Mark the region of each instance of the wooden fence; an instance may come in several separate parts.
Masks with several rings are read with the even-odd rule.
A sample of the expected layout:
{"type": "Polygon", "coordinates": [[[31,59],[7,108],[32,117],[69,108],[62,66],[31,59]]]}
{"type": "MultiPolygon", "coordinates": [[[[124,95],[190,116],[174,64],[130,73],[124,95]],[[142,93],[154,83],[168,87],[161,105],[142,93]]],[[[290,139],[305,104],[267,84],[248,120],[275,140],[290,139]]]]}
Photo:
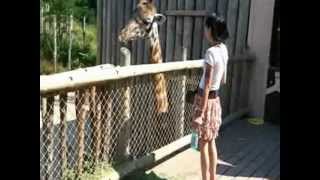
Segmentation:
{"type": "MultiPolygon", "coordinates": [[[[203,57],[205,51],[208,47],[208,44],[204,38],[204,22],[206,12],[213,12],[225,18],[227,22],[229,31],[231,36],[227,43],[230,55],[233,56],[242,53],[246,48],[246,44],[250,6],[250,0],[162,0],[155,0],[155,2],[158,12],[167,16],[167,20],[163,25],[159,26],[159,31],[164,60],[164,62],[174,61],[178,61],[182,59],[182,47],[186,47],[189,51],[186,59],[199,59],[203,57]]],[[[119,65],[120,45],[118,41],[118,33],[124,26],[131,16],[133,11],[136,7],[138,0],[100,0],[98,3],[98,28],[100,31],[98,35],[100,50],[100,57],[97,63],[107,63],[119,65]]],[[[130,44],[130,48],[132,52],[132,64],[143,64],[148,63],[148,53],[147,43],[143,40],[139,40],[130,44]]]]}
{"type": "MultiPolygon", "coordinates": [[[[185,98],[185,92],[196,88],[202,73],[203,59],[184,62],[171,62],[159,64],[151,64],[117,67],[103,65],[40,77],[40,94],[41,98],[40,121],[40,174],[47,179],[64,179],[60,177],[82,176],[86,179],[90,179],[91,171],[99,167],[99,163],[120,163],[123,159],[143,157],[160,148],[169,144],[191,132],[191,126],[192,104],[186,103],[185,98]],[[165,73],[168,89],[169,112],[163,114],[158,114],[155,108],[154,89],[151,76],[156,73],[165,73]]],[[[224,107],[223,121],[228,122],[232,117],[238,117],[248,113],[248,97],[250,70],[246,70],[239,78],[241,83],[240,98],[234,98],[230,101],[233,91],[222,91],[223,95],[220,100],[225,107],[227,101],[233,109],[229,114],[224,107]]],[[[241,66],[250,69],[252,59],[248,56],[239,57],[230,60],[230,65],[241,66]]],[[[123,61],[122,65],[127,65],[130,60],[130,55],[126,55],[123,61]]],[[[182,59],[186,60],[186,50],[182,59]]]]}

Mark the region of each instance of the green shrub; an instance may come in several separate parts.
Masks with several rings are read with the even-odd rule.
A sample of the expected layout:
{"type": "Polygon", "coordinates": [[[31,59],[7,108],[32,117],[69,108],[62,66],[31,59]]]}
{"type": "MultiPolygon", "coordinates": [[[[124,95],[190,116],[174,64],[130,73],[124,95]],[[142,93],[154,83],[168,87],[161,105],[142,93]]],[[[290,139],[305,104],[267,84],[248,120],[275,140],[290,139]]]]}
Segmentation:
{"type": "MultiPolygon", "coordinates": [[[[74,24],[73,35],[71,56],[72,62],[72,69],[77,69],[75,68],[93,66],[96,64],[97,45],[96,32],[96,27],[93,25],[88,25],[86,29],[85,38],[85,43],[83,40],[83,33],[81,25],[79,22],[75,21],[74,24]]],[[[69,37],[66,31],[65,34],[57,37],[62,37],[57,39],[57,43],[58,47],[57,52],[57,60],[62,66],[67,67],[68,63],[69,38],[69,37]]],[[[53,61],[53,52],[54,48],[53,39],[53,34],[42,34],[40,41],[40,56],[41,60],[46,59],[53,61]]],[[[43,67],[47,69],[43,71],[41,65],[41,71],[48,72],[54,72],[48,67],[43,67]]],[[[50,65],[46,62],[43,63],[48,66],[50,65]]]]}
{"type": "MultiPolygon", "coordinates": [[[[51,62],[47,60],[41,60],[40,63],[40,75],[44,75],[53,74],[54,72],[54,63],[51,62]]],[[[57,72],[62,72],[66,71],[66,70],[61,63],[57,63],[57,72]]]]}

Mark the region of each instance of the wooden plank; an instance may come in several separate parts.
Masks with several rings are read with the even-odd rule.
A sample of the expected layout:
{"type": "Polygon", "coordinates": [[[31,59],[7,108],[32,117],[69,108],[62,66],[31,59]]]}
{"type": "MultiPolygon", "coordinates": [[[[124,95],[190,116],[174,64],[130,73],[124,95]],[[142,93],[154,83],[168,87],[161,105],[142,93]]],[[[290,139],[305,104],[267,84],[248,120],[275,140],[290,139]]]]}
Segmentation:
{"type": "Polygon", "coordinates": [[[100,158],[104,161],[109,162],[110,160],[109,155],[110,157],[111,141],[111,137],[112,139],[111,132],[111,128],[112,130],[111,123],[113,119],[112,114],[113,104],[112,89],[112,85],[110,85],[108,86],[103,88],[102,90],[104,93],[106,97],[107,98],[102,98],[102,102],[103,106],[101,108],[101,112],[102,116],[101,121],[102,119],[101,126],[101,149],[100,158]]]}
{"type": "Polygon", "coordinates": [[[60,116],[61,120],[60,129],[60,152],[61,166],[61,170],[64,171],[67,167],[67,138],[68,140],[67,133],[67,123],[66,119],[67,111],[67,98],[66,94],[60,94],[60,116]]]}
{"type": "MultiPolygon", "coordinates": [[[[120,105],[123,109],[122,111],[123,115],[121,119],[120,120],[119,124],[121,124],[119,134],[119,143],[117,151],[116,149],[117,155],[120,161],[125,160],[127,160],[130,153],[130,145],[131,125],[131,105],[130,107],[131,101],[131,87],[130,89],[131,84],[131,80],[127,79],[124,83],[124,90],[121,94],[120,101],[120,105]]],[[[122,47],[120,51],[121,51],[121,66],[130,66],[131,56],[130,51],[126,48],[122,47]]]]}
{"type": "MultiPolygon", "coordinates": [[[[169,10],[164,13],[168,16],[189,16],[202,17],[207,15],[208,13],[208,11],[204,10],[169,10]]],[[[189,0],[185,0],[187,1],[189,0]]]]}
{"type": "Polygon", "coordinates": [[[239,77],[240,75],[241,68],[240,64],[233,64],[232,75],[232,82],[230,96],[231,100],[230,101],[230,112],[234,112],[237,111],[239,100],[240,84],[241,78],[239,77]]]}
{"type": "MultiPolygon", "coordinates": [[[[132,46],[131,51],[132,57],[131,59],[132,63],[130,63],[134,65],[138,64],[137,59],[137,48],[138,46],[137,41],[133,41],[132,43],[131,41],[131,48],[132,46]]],[[[130,18],[132,18],[131,16],[133,15],[133,11],[135,10],[137,2],[137,0],[133,0],[132,3],[132,9],[130,13],[130,18]]]]}
{"type": "Polygon", "coordinates": [[[103,13],[102,9],[106,7],[101,3],[104,1],[100,0],[97,0],[97,52],[96,65],[105,63],[101,60],[104,59],[105,59],[103,54],[104,50],[103,51],[104,43],[105,43],[104,38],[105,34],[103,34],[105,27],[103,26],[105,22],[105,20],[102,14],[103,13]]]}
{"type": "Polygon", "coordinates": [[[108,47],[111,49],[111,53],[110,63],[116,65],[116,45],[118,40],[117,39],[116,37],[117,35],[116,29],[117,30],[116,24],[117,18],[116,3],[117,1],[108,0],[111,1],[111,12],[110,10],[111,16],[110,14],[111,22],[111,27],[110,25],[111,31],[111,35],[109,40],[111,41],[111,47],[108,47]]]}
{"type": "MultiPolygon", "coordinates": [[[[234,51],[236,35],[236,29],[238,10],[238,6],[239,0],[233,0],[235,1],[230,1],[228,2],[227,21],[230,37],[226,42],[228,48],[229,56],[230,57],[234,56],[235,55],[234,51]]],[[[229,97],[228,108],[229,113],[233,111],[234,111],[235,107],[235,98],[234,100],[235,94],[234,95],[236,89],[237,91],[237,88],[235,80],[237,80],[237,71],[235,67],[236,65],[232,64],[230,67],[231,72],[228,76],[230,84],[229,83],[228,90],[229,97]]]]}
{"type": "Polygon", "coordinates": [[[103,83],[107,81],[116,80],[143,75],[173,71],[178,70],[201,68],[203,65],[203,60],[192,60],[194,61],[182,62],[174,62],[155,64],[151,64],[139,65],[124,67],[111,68],[107,68],[103,70],[96,69],[88,70],[87,69],[70,71],[69,72],[61,73],[50,75],[46,75],[40,76],[40,90],[42,94],[58,90],[66,90],[69,88],[73,88],[83,86],[87,86],[91,84],[103,83]]]}
{"type": "MultiPolygon", "coordinates": [[[[176,17],[176,25],[175,42],[175,46],[174,59],[172,60],[177,61],[182,59],[182,49],[183,27],[183,17],[176,17]]],[[[184,0],[178,0],[178,3],[177,8],[180,10],[184,9],[184,0]]]]}
{"type": "Polygon", "coordinates": [[[226,42],[226,43],[228,46],[230,56],[234,55],[235,44],[237,24],[238,8],[239,0],[231,0],[228,2],[227,19],[227,24],[229,32],[230,37],[229,38],[226,42]]]}
{"type": "MultiPolygon", "coordinates": [[[[234,49],[235,54],[239,54],[243,53],[246,47],[246,39],[248,28],[249,12],[250,0],[245,0],[240,3],[239,2],[238,12],[237,29],[235,43],[235,51],[234,49]]],[[[234,82],[236,83],[233,90],[234,91],[234,95],[235,101],[233,105],[235,109],[239,108],[242,104],[245,99],[242,98],[245,97],[241,95],[245,93],[246,92],[243,92],[248,90],[246,89],[241,88],[242,84],[247,79],[243,79],[244,76],[246,72],[243,72],[246,70],[245,67],[246,64],[242,63],[240,63],[235,71],[236,74],[234,82]]],[[[242,85],[245,86],[246,84],[242,85]]]]}
{"type": "Polygon", "coordinates": [[[238,22],[237,28],[237,32],[236,45],[235,50],[236,54],[240,54],[243,53],[246,47],[246,40],[248,29],[249,18],[250,4],[250,0],[242,0],[239,4],[238,19],[237,24],[238,22]]]}
{"type": "MultiPolygon", "coordinates": [[[[186,97],[186,86],[187,76],[185,75],[183,75],[181,81],[181,100],[179,111],[180,109],[180,122],[177,124],[180,126],[179,129],[180,133],[180,137],[183,137],[184,133],[184,129],[185,129],[184,125],[185,119],[185,115],[186,109],[185,111],[186,105],[185,99],[186,97]]],[[[187,61],[187,53],[188,49],[187,48],[183,48],[182,56],[182,60],[185,61],[187,61]]]]}
{"type": "MultiPolygon", "coordinates": [[[[192,59],[197,59],[202,57],[201,52],[203,36],[203,17],[196,17],[195,19],[193,35],[193,40],[192,55],[192,59]]],[[[197,0],[196,3],[196,10],[201,10],[204,8],[205,0],[197,0]]]]}
{"type": "Polygon", "coordinates": [[[132,13],[132,8],[133,4],[132,6],[133,1],[124,1],[125,5],[124,16],[124,25],[122,26],[125,26],[127,22],[128,22],[131,17],[132,13]]]}
{"type": "Polygon", "coordinates": [[[137,39],[137,64],[144,64],[143,60],[144,54],[144,40],[142,39],[137,39]]]}
{"type": "MultiPolygon", "coordinates": [[[[226,173],[229,169],[234,168],[236,163],[238,163],[242,160],[245,159],[248,154],[252,154],[257,148],[261,148],[262,144],[261,142],[258,146],[256,144],[252,143],[242,149],[241,150],[241,151],[234,155],[230,155],[230,157],[225,158],[228,163],[232,164],[232,167],[228,166],[226,166],[218,167],[217,172],[219,174],[221,175],[226,174],[226,173]]],[[[217,176],[220,177],[219,175],[217,176]]]]}
{"type": "Polygon", "coordinates": [[[225,86],[224,84],[224,89],[222,90],[224,90],[223,94],[224,92],[224,97],[223,102],[224,100],[224,108],[223,106],[225,114],[227,114],[231,113],[230,110],[231,93],[232,82],[232,78],[233,72],[232,73],[233,67],[234,64],[233,64],[229,62],[228,64],[227,71],[227,82],[225,86]]]}
{"type": "Polygon", "coordinates": [[[217,13],[219,16],[224,18],[225,19],[226,19],[228,6],[228,1],[230,0],[218,0],[217,9],[217,13]]]}
{"type": "Polygon", "coordinates": [[[271,180],[275,180],[276,178],[280,176],[280,162],[278,162],[274,168],[268,173],[267,178],[271,180]]]}
{"type": "Polygon", "coordinates": [[[76,99],[76,103],[77,109],[76,108],[77,119],[76,123],[77,127],[77,132],[76,136],[78,145],[77,147],[76,158],[77,158],[76,163],[76,173],[77,177],[81,176],[83,172],[85,148],[85,121],[86,121],[88,117],[88,113],[90,109],[90,94],[89,89],[81,90],[83,89],[81,89],[76,99]]]}
{"type": "Polygon", "coordinates": [[[79,69],[71,71],[49,75],[40,75],[40,92],[42,95],[45,94],[52,93],[56,91],[67,91],[67,90],[79,87],[87,86],[95,84],[104,83],[107,81],[117,80],[131,77],[130,78],[143,75],[166,72],[201,68],[203,67],[203,59],[199,60],[195,60],[184,62],[171,62],[158,64],[154,64],[138,65],[126,67],[117,67],[101,68],[102,66],[97,66],[89,68],[79,69]]]}
{"type": "Polygon", "coordinates": [[[104,46],[103,52],[105,53],[102,57],[106,59],[101,60],[106,63],[112,64],[112,39],[111,41],[112,31],[111,27],[112,19],[112,6],[111,2],[113,1],[108,1],[100,0],[103,1],[106,6],[103,10],[103,17],[104,15],[103,21],[106,21],[102,23],[104,24],[103,29],[103,34],[102,36],[106,38],[103,38],[105,42],[103,42],[104,46]]]}
{"type": "Polygon", "coordinates": [[[250,175],[254,173],[255,170],[257,170],[257,168],[263,165],[265,161],[273,157],[275,151],[278,149],[279,149],[279,144],[274,143],[269,146],[269,147],[265,149],[263,153],[262,153],[254,160],[249,163],[248,166],[242,168],[241,170],[239,169],[238,173],[236,173],[234,177],[240,176],[243,177],[250,177],[250,175]]]}
{"type": "MultiPolygon", "coordinates": [[[[136,60],[136,64],[143,64],[144,48],[144,40],[140,39],[138,39],[135,41],[137,49],[136,60]]],[[[136,8],[138,3],[139,3],[139,0],[135,0],[134,7],[135,8],[136,8]]]]}
{"type": "Polygon", "coordinates": [[[114,36],[116,43],[116,50],[115,63],[116,65],[120,65],[120,43],[118,39],[118,36],[121,30],[124,26],[124,1],[126,0],[118,0],[116,1],[117,7],[116,5],[117,11],[116,9],[117,16],[117,20],[115,28],[116,28],[115,37],[114,36]]]}
{"type": "Polygon", "coordinates": [[[143,64],[149,64],[150,62],[150,44],[148,40],[146,38],[144,41],[144,47],[143,51],[144,49],[143,56],[143,64]]]}
{"type": "MultiPolygon", "coordinates": [[[[192,41],[193,33],[192,35],[193,29],[193,18],[191,17],[185,17],[184,20],[183,37],[183,47],[187,48],[187,59],[190,59],[192,51],[191,52],[192,46],[192,41]]],[[[194,1],[190,0],[186,0],[185,4],[185,8],[188,12],[188,10],[192,10],[194,6],[194,1]]]]}
{"type": "Polygon", "coordinates": [[[93,141],[92,146],[92,155],[95,166],[98,162],[100,157],[101,149],[101,106],[102,104],[99,98],[99,97],[101,93],[100,87],[92,86],[91,91],[90,97],[91,111],[93,119],[92,124],[92,130],[93,128],[92,137],[93,141]]]}
{"type": "MultiPolygon", "coordinates": [[[[124,25],[125,27],[131,18],[132,14],[133,1],[125,1],[127,0],[124,1],[125,5],[124,3],[125,8],[124,13],[124,23],[122,27],[120,28],[119,33],[124,27],[124,25]]],[[[134,64],[133,59],[135,59],[133,53],[134,49],[133,51],[133,44],[134,43],[130,42],[129,41],[128,46],[132,54],[131,63],[132,64],[134,64]]]]}
{"type": "Polygon", "coordinates": [[[239,90],[239,94],[238,94],[240,97],[239,102],[239,106],[240,108],[248,106],[248,102],[247,104],[248,98],[247,100],[249,91],[248,83],[249,85],[249,79],[250,79],[248,75],[248,67],[249,63],[245,62],[242,62],[241,64],[242,68],[241,73],[241,82],[239,90]]]}
{"type": "Polygon", "coordinates": [[[280,149],[278,149],[274,154],[271,159],[267,159],[263,165],[259,166],[257,170],[253,173],[249,179],[250,180],[255,180],[257,176],[258,177],[266,177],[268,173],[275,165],[279,163],[280,155],[280,149]]]}
{"type": "MultiPolygon", "coordinates": [[[[166,48],[166,61],[172,61],[174,59],[174,55],[175,41],[174,36],[176,27],[175,26],[175,17],[171,16],[168,16],[167,19],[167,27],[166,48]]],[[[170,1],[172,0],[168,1],[168,10],[172,10],[176,9],[176,1],[170,1]]]]}
{"type": "MultiPolygon", "coordinates": [[[[159,27],[159,36],[162,50],[163,62],[166,62],[166,35],[167,25],[167,21],[166,21],[161,25],[159,27]]],[[[160,13],[164,13],[166,11],[167,7],[167,0],[161,0],[160,3],[160,7],[158,11],[160,13]]]]}

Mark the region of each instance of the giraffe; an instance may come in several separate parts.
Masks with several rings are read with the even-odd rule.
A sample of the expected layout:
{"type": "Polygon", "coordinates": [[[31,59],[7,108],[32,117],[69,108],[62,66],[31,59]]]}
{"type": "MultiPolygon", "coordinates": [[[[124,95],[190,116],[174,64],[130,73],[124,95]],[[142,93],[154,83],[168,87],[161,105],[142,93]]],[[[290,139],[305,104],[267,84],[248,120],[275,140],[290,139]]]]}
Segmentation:
{"type": "MultiPolygon", "coordinates": [[[[132,17],[124,28],[120,31],[119,38],[118,36],[120,42],[125,43],[138,39],[138,38],[147,39],[147,41],[150,45],[150,50],[149,48],[150,53],[149,62],[153,64],[160,63],[163,61],[161,48],[158,30],[158,24],[162,24],[166,19],[164,15],[158,14],[153,0],[139,0],[137,7],[132,17]]],[[[158,113],[164,113],[168,111],[168,103],[166,82],[165,77],[163,73],[159,73],[152,76],[153,82],[155,87],[156,109],[158,113]]]]}

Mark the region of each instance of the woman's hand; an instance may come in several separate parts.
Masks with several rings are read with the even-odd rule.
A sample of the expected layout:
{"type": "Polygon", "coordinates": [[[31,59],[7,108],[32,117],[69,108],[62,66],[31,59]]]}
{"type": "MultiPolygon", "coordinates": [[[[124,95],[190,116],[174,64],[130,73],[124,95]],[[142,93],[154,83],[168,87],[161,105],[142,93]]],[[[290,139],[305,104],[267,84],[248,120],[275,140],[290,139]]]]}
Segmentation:
{"type": "Polygon", "coordinates": [[[199,116],[195,116],[197,117],[193,119],[191,125],[193,129],[198,130],[203,123],[202,119],[202,115],[197,115],[199,116]]]}

